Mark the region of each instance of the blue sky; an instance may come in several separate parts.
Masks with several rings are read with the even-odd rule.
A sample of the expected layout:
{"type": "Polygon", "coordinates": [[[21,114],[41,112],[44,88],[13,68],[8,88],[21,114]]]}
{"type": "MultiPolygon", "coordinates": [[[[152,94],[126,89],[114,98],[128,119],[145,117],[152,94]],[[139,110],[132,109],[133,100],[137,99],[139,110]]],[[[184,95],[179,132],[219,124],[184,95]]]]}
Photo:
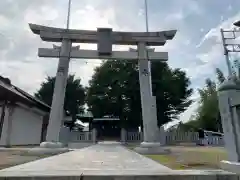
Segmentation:
{"type": "MultiPolygon", "coordinates": [[[[192,82],[191,86],[195,89],[202,87],[206,78],[210,78],[215,79],[214,71],[217,66],[226,72],[226,70],[220,36],[219,28],[230,28],[233,22],[240,19],[240,0],[170,0],[166,1],[160,0],[148,0],[149,14],[149,27],[150,31],[154,31],[175,29],[178,30],[175,38],[164,47],[157,48],[158,51],[169,51],[169,65],[174,68],[181,68],[186,71],[192,82]]],[[[19,1],[7,0],[2,0],[0,4],[0,68],[1,74],[10,78],[14,84],[31,93],[35,92],[46,75],[56,75],[57,59],[41,59],[37,57],[37,47],[50,47],[52,43],[44,43],[28,29],[28,22],[58,27],[65,27],[68,0],[23,0],[19,1]]],[[[70,28],[95,29],[98,27],[111,27],[115,30],[128,31],[145,31],[144,10],[144,0],[72,0],[72,8],[70,28]]],[[[86,85],[91,77],[94,67],[98,66],[100,62],[97,60],[72,60],[70,67],[70,72],[82,78],[82,82],[86,85]]],[[[194,103],[186,112],[181,115],[180,120],[187,120],[197,107],[197,103],[194,103]]],[[[80,45],[84,48],[96,48],[96,46],[88,45],[80,45]]],[[[195,91],[193,98],[197,100],[197,92],[195,91]]]]}

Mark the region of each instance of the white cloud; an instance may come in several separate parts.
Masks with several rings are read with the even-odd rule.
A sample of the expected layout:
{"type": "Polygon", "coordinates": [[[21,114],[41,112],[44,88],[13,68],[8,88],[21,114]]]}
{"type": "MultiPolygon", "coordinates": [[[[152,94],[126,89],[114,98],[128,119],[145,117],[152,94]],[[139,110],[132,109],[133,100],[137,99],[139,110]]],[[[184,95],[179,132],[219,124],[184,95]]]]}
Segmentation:
{"type": "Polygon", "coordinates": [[[179,11],[179,12],[174,13],[168,16],[165,20],[166,21],[174,21],[183,20],[185,16],[185,13],[183,11],[179,11]]]}
{"type": "Polygon", "coordinates": [[[79,60],[75,60],[70,63],[69,72],[69,73],[74,74],[82,80],[82,84],[85,86],[87,86],[89,81],[91,78],[94,68],[95,68],[101,64],[101,61],[99,60],[95,60],[87,61],[81,62],[81,59],[77,59],[79,60]]]}
{"type": "Polygon", "coordinates": [[[96,30],[99,27],[112,27],[114,26],[113,22],[115,22],[115,14],[113,9],[111,8],[106,8],[105,11],[98,11],[95,7],[88,5],[85,8],[72,13],[71,26],[69,27],[76,29],[92,29],[96,30]],[[79,17],[81,17],[82,21],[79,21],[79,17]]]}
{"type": "Polygon", "coordinates": [[[225,29],[229,29],[233,28],[233,23],[240,19],[240,13],[237,13],[235,16],[231,17],[226,20],[222,22],[217,26],[209,30],[208,33],[206,33],[197,46],[197,48],[198,48],[205,45],[204,43],[208,43],[206,42],[209,41],[213,39],[215,40],[215,44],[217,43],[221,43],[221,37],[220,30],[221,28],[225,29]]]}
{"type": "Polygon", "coordinates": [[[0,18],[1,28],[2,29],[6,28],[9,24],[10,23],[7,18],[0,14],[0,18]]]}
{"type": "Polygon", "coordinates": [[[235,15],[222,22],[215,27],[209,30],[203,37],[200,41],[200,42],[196,47],[198,50],[198,54],[196,54],[196,58],[200,60],[203,64],[197,67],[193,68],[191,68],[189,73],[193,75],[195,77],[193,78],[209,75],[209,77],[212,77],[214,71],[217,67],[225,65],[222,41],[220,30],[221,28],[226,29],[234,28],[233,27],[233,22],[234,22],[238,19],[240,19],[240,13],[239,13],[235,15]]]}
{"type": "Polygon", "coordinates": [[[227,9],[229,11],[231,11],[233,9],[232,5],[229,5],[227,9]]]}
{"type": "Polygon", "coordinates": [[[14,79],[14,82],[13,82],[16,86],[20,86],[24,85],[24,90],[26,90],[28,92],[33,93],[35,89],[32,88],[33,86],[37,88],[39,88],[40,83],[43,81],[44,77],[44,75],[42,71],[39,71],[39,67],[40,69],[39,63],[26,63],[19,61],[11,62],[7,62],[1,61],[0,63],[0,67],[1,73],[3,76],[10,77],[11,80],[14,79]],[[14,74],[13,72],[14,70],[14,74]]]}
{"type": "Polygon", "coordinates": [[[25,22],[38,23],[45,23],[46,25],[46,21],[53,21],[57,19],[59,15],[57,10],[45,5],[46,6],[43,6],[38,9],[27,9],[24,15],[24,20],[25,22]]]}

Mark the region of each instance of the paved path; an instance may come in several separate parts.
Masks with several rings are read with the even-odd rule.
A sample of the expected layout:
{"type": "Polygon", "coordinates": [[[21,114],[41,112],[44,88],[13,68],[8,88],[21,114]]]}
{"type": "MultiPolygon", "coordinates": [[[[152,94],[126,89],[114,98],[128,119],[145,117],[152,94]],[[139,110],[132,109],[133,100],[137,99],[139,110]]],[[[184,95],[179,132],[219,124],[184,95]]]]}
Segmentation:
{"type": "Polygon", "coordinates": [[[80,174],[96,175],[103,174],[109,175],[114,174],[112,175],[120,174],[118,175],[127,174],[138,174],[136,175],[142,174],[146,175],[147,174],[164,173],[171,172],[172,170],[154,161],[136,153],[118,144],[107,143],[102,143],[82,149],[76,150],[66,153],[43,159],[21,165],[20,165],[3,170],[0,171],[0,176],[13,175],[19,175],[24,174],[35,175],[37,176],[42,174],[47,175],[53,175],[80,174]]]}

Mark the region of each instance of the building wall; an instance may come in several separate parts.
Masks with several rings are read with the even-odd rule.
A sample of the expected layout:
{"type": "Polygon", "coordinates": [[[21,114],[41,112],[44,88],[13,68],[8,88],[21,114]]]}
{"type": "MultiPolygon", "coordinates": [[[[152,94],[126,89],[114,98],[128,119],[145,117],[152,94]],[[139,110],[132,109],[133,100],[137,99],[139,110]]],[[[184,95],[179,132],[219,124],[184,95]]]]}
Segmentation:
{"type": "MultiPolygon", "coordinates": [[[[8,124],[6,118],[8,115],[8,110],[6,107],[5,111],[5,115],[4,122],[1,135],[0,142],[0,146],[3,145],[7,144],[6,143],[7,134],[7,130],[8,124]]],[[[2,107],[0,107],[0,116],[2,112],[2,107]]]]}
{"type": "MultiPolygon", "coordinates": [[[[17,106],[14,111],[13,113],[12,120],[12,125],[10,139],[10,145],[35,145],[40,143],[41,139],[41,135],[43,118],[43,114],[37,112],[27,107],[19,106],[17,106]]],[[[3,135],[0,141],[0,145],[6,145],[7,128],[8,124],[6,118],[4,122],[3,135]]],[[[8,115],[4,116],[7,117],[7,116],[8,115]]]]}
{"type": "Polygon", "coordinates": [[[42,121],[42,116],[32,111],[19,107],[17,107],[14,112],[12,120],[12,127],[11,140],[11,144],[18,145],[24,145],[39,144],[41,139],[42,121]]]}

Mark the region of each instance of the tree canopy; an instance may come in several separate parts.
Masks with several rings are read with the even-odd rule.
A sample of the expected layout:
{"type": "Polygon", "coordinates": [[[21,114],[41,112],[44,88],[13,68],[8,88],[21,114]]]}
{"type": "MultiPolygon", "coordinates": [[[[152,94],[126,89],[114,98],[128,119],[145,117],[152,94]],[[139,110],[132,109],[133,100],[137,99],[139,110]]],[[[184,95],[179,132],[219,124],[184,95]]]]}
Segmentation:
{"type": "MultiPolygon", "coordinates": [[[[84,110],[83,106],[85,102],[85,90],[81,84],[81,79],[75,78],[75,75],[69,75],[67,81],[67,82],[64,107],[65,111],[69,112],[71,116],[74,116],[74,118],[76,114],[81,112],[84,110]]],[[[34,96],[41,100],[47,104],[51,106],[54,88],[55,81],[56,77],[51,77],[49,75],[41,85],[39,91],[38,89],[34,96]]]]}
{"type": "MultiPolygon", "coordinates": [[[[96,68],[92,77],[89,83],[89,86],[87,90],[87,96],[86,101],[88,105],[89,109],[93,113],[95,117],[101,117],[105,115],[112,115],[119,116],[123,124],[128,126],[130,128],[135,128],[142,124],[140,90],[139,81],[138,64],[134,62],[122,61],[106,61],[101,66],[96,68]]],[[[192,89],[189,88],[190,82],[185,73],[179,69],[172,69],[164,62],[154,62],[152,65],[152,83],[153,95],[156,96],[157,106],[158,126],[164,124],[173,120],[191,104],[191,100],[188,100],[192,93],[192,89]]]]}

